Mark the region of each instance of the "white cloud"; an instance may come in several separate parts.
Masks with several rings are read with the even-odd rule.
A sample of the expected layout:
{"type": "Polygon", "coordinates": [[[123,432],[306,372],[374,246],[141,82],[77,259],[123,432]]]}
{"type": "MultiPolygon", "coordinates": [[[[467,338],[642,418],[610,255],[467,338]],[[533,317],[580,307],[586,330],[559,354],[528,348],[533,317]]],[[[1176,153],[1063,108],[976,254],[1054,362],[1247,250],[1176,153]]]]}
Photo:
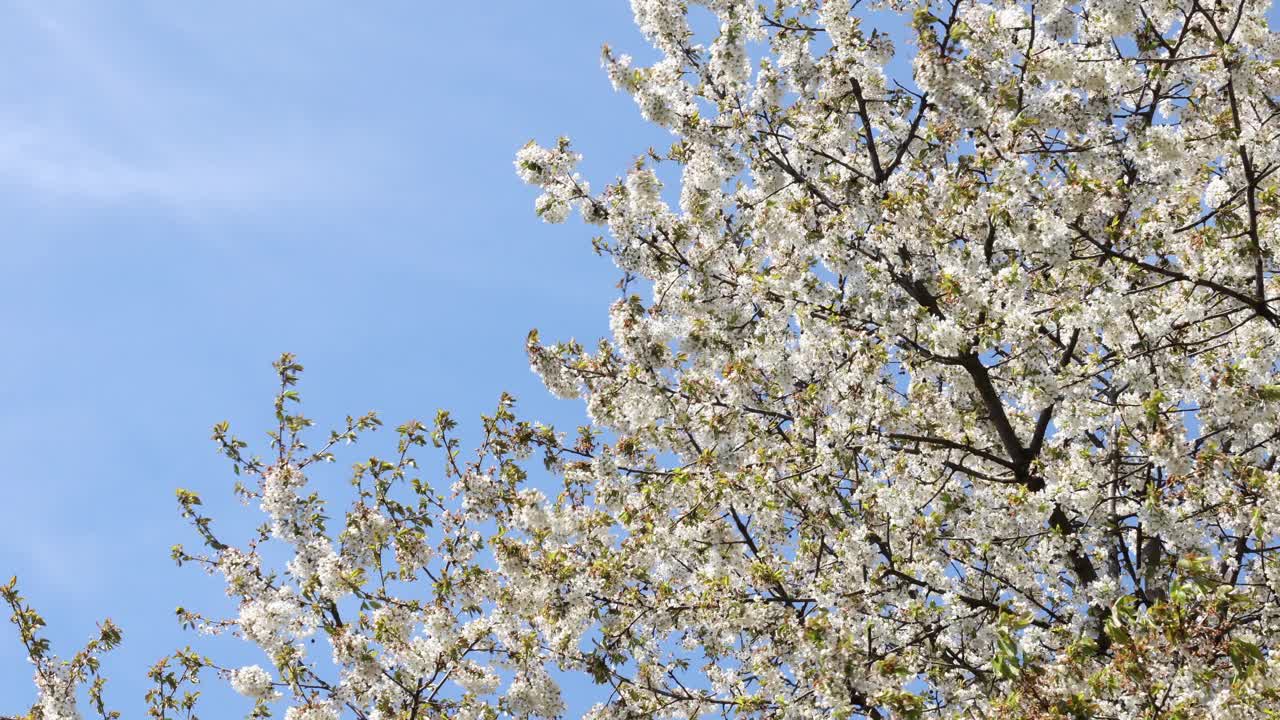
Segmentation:
{"type": "Polygon", "coordinates": [[[240,88],[203,77],[201,57],[211,42],[181,42],[190,28],[169,27],[170,20],[148,12],[142,3],[128,6],[132,15],[127,19],[68,4],[42,0],[23,4],[24,17],[0,30],[0,43],[11,46],[0,58],[18,61],[25,77],[0,84],[0,192],[33,194],[41,201],[90,204],[153,204],[188,213],[217,210],[255,210],[283,205],[316,204],[359,191],[378,148],[366,138],[304,121],[291,123],[274,116],[270,108],[254,107],[251,94],[240,94],[240,88]]]}
{"type": "Polygon", "coordinates": [[[252,159],[231,155],[223,157],[200,157],[194,153],[151,162],[117,153],[72,131],[37,128],[12,123],[0,123],[0,182],[12,189],[23,189],[43,195],[96,202],[159,202],[179,207],[241,207],[256,204],[302,178],[297,168],[290,168],[288,157],[274,163],[259,155],[252,159]]]}

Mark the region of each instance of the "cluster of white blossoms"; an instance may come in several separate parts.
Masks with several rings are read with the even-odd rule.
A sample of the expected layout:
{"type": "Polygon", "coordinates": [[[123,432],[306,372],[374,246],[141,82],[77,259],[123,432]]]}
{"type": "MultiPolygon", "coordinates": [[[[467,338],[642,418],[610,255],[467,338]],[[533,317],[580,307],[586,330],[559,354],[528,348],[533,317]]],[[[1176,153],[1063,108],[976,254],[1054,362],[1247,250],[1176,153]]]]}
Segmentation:
{"type": "Polygon", "coordinates": [[[285,720],[338,720],[341,716],[339,710],[331,701],[319,701],[299,707],[289,707],[284,716],[285,720]]]}
{"type": "Polygon", "coordinates": [[[37,670],[34,679],[38,695],[38,706],[41,720],[81,720],[82,716],[78,710],[76,699],[77,685],[65,666],[51,666],[37,670]]]}
{"type": "Polygon", "coordinates": [[[551,224],[563,222],[568,216],[575,204],[588,195],[589,187],[571,169],[580,160],[580,156],[567,150],[567,141],[563,141],[558,149],[543,148],[533,143],[528,144],[517,153],[516,165],[518,174],[525,182],[543,187],[543,193],[535,202],[535,213],[551,224]]]}
{"type": "MultiPolygon", "coordinates": [[[[552,718],[587,700],[589,720],[737,717],[777,720],[1273,718],[1280,710],[1280,37],[1268,29],[1264,0],[768,0],[631,0],[637,25],[659,55],[649,67],[605,48],[604,70],[647,119],[673,133],[669,150],[650,150],[598,194],[581,178],[568,140],[518,150],[516,173],[541,191],[534,208],[549,223],[577,213],[609,234],[594,244],[621,268],[628,293],[609,309],[611,337],[594,346],[527,337],[531,364],[557,396],[583,398],[592,423],[571,436],[516,417],[509,396],[486,418],[475,456],[463,452],[448,414],[398,427],[395,453],[356,464],[345,508],[321,497],[318,466],[380,421],[353,417],[318,449],[303,442],[311,421],[294,412],[299,364],[282,356],[270,458],[257,459],[220,423],[214,437],[246,483],[237,490],[268,517],[258,534],[234,546],[219,534],[191,491],[178,496],[207,550],[173,555],[221,574],[239,612],[221,621],[181,609],[182,620],[209,632],[233,632],[259,648],[271,667],[217,668],[264,718],[281,701],[286,720],[552,718]],[[420,471],[413,454],[432,446],[445,455],[444,482],[420,471]],[[571,697],[557,683],[562,672],[596,684],[596,695],[571,697]],[[560,489],[531,487],[530,463],[562,480],[560,489]],[[910,32],[914,49],[893,46],[891,23],[910,32]],[[904,51],[913,54],[910,72],[885,70],[904,51]]],[[[75,717],[71,692],[42,674],[41,717],[75,717]]],[[[10,584],[4,594],[28,643],[36,628],[10,584]]],[[[182,655],[186,669],[213,662],[182,655]]]]}
{"type": "MultiPolygon", "coordinates": [[[[183,609],[184,620],[211,633],[230,631],[259,647],[275,667],[275,674],[256,665],[222,671],[236,691],[255,700],[255,716],[266,716],[275,701],[288,701],[284,717],[290,720],[337,720],[349,713],[368,720],[453,715],[486,718],[499,709],[523,716],[543,709],[547,718],[557,713],[547,694],[548,682],[528,683],[520,693],[501,693],[500,671],[530,673],[528,653],[518,626],[508,621],[499,637],[495,621],[480,609],[502,584],[475,556],[486,544],[474,527],[511,514],[509,490],[498,489],[488,504],[462,499],[478,472],[458,473],[457,488],[451,496],[439,496],[427,482],[410,476],[417,466],[409,451],[433,441],[442,442],[452,422],[442,417],[433,437],[417,422],[399,427],[399,448],[394,462],[375,458],[355,466],[356,498],[339,529],[331,528],[327,502],[312,490],[308,466],[333,459],[329,449],[381,424],[373,415],[351,420],[320,450],[308,451],[298,435],[311,421],[286,412],[284,404],[298,398],[285,388],[278,399],[280,428],[273,438],[280,455],[272,465],[240,454],[241,443],[221,428],[216,437],[241,474],[258,478],[256,487],[240,487],[248,502],[256,501],[270,520],[247,546],[234,547],[217,537],[195,494],[181,490],[179,498],[213,554],[201,555],[174,548],[180,562],[198,562],[225,577],[228,594],[239,599],[238,617],[217,621],[183,609]],[[325,661],[310,656],[317,633],[327,638],[331,655],[325,661]],[[283,572],[272,567],[283,559],[268,546],[284,547],[283,572]],[[423,582],[435,588],[424,598],[423,582]]],[[[301,368],[288,355],[277,364],[283,388],[293,385],[301,368]]]]}
{"type": "Polygon", "coordinates": [[[60,660],[50,652],[50,642],[39,634],[45,622],[35,609],[27,605],[17,589],[17,578],[13,577],[10,581],[0,586],[0,599],[12,612],[9,619],[16,629],[29,661],[34,667],[33,679],[36,692],[36,701],[25,716],[31,720],[79,720],[83,717],[78,708],[78,696],[83,690],[96,716],[109,720],[119,717],[119,713],[106,710],[102,692],[107,679],[100,675],[100,654],[117,646],[121,640],[120,630],[108,619],[98,625],[98,634],[68,660],[60,660]]]}
{"type": "MultiPolygon", "coordinates": [[[[565,492],[545,510],[520,509],[520,530],[496,548],[502,571],[533,600],[517,608],[546,645],[545,660],[584,671],[612,691],[591,717],[690,717],[707,714],[777,717],[1267,717],[1280,710],[1276,640],[1280,635],[1280,278],[1280,38],[1269,29],[1262,0],[1045,1],[633,0],[637,25],[661,55],[649,68],[606,48],[603,62],[616,88],[633,95],[641,114],[674,134],[669,152],[651,151],[599,195],[572,194],[586,221],[608,227],[611,238],[595,242],[647,293],[613,304],[610,339],[596,348],[530,339],[531,364],[557,394],[584,397],[594,426],[576,443],[537,437],[565,478],[565,492]],[[913,36],[911,77],[885,69],[896,52],[882,19],[893,12],[913,36]],[[701,37],[693,12],[716,16],[717,34],[701,37]],[[668,205],[662,183],[679,182],[679,207],[668,205]],[[557,512],[569,526],[546,530],[557,512]]],[[[575,155],[563,138],[551,152],[565,164],[559,177],[520,176],[548,193],[578,186],[575,155]]]]}
{"type": "Polygon", "coordinates": [[[250,698],[266,698],[272,695],[273,689],[273,681],[270,674],[258,665],[252,665],[239,668],[231,672],[230,681],[232,688],[237,692],[250,698]]]}

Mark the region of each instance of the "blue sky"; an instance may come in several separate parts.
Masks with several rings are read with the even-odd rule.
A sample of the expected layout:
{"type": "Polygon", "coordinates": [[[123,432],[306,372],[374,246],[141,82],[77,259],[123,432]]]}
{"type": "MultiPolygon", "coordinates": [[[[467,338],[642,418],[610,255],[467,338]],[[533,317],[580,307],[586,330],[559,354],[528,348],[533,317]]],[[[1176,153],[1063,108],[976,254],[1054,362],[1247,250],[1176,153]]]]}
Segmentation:
{"type": "MultiPolygon", "coordinates": [[[[531,213],[535,193],[516,178],[510,161],[523,142],[568,134],[588,157],[583,169],[601,186],[646,147],[670,141],[640,120],[629,97],[614,94],[598,63],[601,42],[645,55],[626,2],[352,3],[200,3],[13,0],[0,10],[0,217],[4,217],[0,274],[0,454],[5,460],[0,518],[0,575],[18,574],[24,593],[46,616],[56,652],[71,653],[105,615],[123,626],[125,644],[107,659],[109,700],[128,717],[143,716],[144,668],[171,649],[193,642],[227,662],[265,662],[236,644],[209,644],[176,626],[173,607],[224,607],[218,582],[167,558],[172,543],[198,544],[175,510],[174,487],[197,489],[231,528],[261,520],[229,495],[234,478],[208,439],[211,424],[225,418],[254,440],[269,421],[273,357],[287,349],[307,366],[303,389],[307,413],[323,422],[375,408],[391,424],[449,407],[466,428],[506,389],[518,395],[527,414],[571,426],[582,419],[579,404],[552,400],[528,369],[523,338],[536,325],[547,339],[604,335],[617,272],[589,249],[590,229],[579,225],[545,226],[531,213]]],[[[23,711],[34,695],[15,632],[0,629],[0,712],[23,711]]],[[[235,717],[248,705],[208,686],[206,717],[235,717]]],[[[380,448],[376,443],[339,459],[343,467],[380,448]]]]}

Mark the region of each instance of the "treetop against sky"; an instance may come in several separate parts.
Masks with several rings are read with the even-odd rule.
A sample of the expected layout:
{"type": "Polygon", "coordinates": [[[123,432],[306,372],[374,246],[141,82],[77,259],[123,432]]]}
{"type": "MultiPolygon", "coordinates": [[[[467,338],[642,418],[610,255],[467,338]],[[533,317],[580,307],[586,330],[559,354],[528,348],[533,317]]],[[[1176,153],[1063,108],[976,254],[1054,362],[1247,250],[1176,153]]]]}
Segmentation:
{"type": "MultiPolygon", "coordinates": [[[[154,593],[175,600],[187,648],[156,662],[139,693],[155,717],[227,711],[300,720],[583,716],[589,718],[1269,718],[1280,710],[1280,567],[1280,291],[1274,247],[1280,240],[1280,42],[1263,1],[1086,2],[633,0],[629,14],[642,38],[604,46],[602,75],[647,125],[613,167],[598,169],[593,152],[615,153],[632,121],[598,115],[594,94],[559,77],[537,106],[586,131],[583,140],[553,131],[510,145],[518,178],[535,189],[532,214],[511,232],[532,235],[565,223],[617,266],[605,340],[570,340],[552,314],[531,319],[518,374],[447,333],[424,347],[440,369],[452,362],[500,374],[441,395],[500,386],[520,391],[530,365],[551,396],[579,403],[585,419],[546,399],[525,405],[507,394],[469,417],[444,411],[420,422],[301,403],[333,380],[305,384],[297,354],[280,354],[267,434],[236,419],[213,425],[214,447],[233,470],[235,506],[214,485],[174,478],[181,520],[169,557],[198,580],[154,593]]],[[[486,279],[502,261],[438,255],[432,271],[473,288],[376,309],[357,279],[317,295],[291,248],[269,274],[268,339],[331,337],[364,370],[338,383],[419,407],[414,371],[425,350],[395,343],[428,322],[525,319],[511,288],[573,296],[563,273],[544,263],[486,279]],[[394,333],[339,331],[360,310],[394,317],[394,333]]],[[[4,587],[36,687],[32,718],[110,717],[119,672],[97,662],[132,632],[126,617],[101,625],[89,645],[44,642],[41,584],[4,587]]],[[[491,204],[487,131],[447,184],[491,204]]],[[[492,100],[474,74],[447,77],[452,103],[428,113],[460,117],[492,100]]],[[[28,10],[53,41],[87,52],[67,18],[28,10]]],[[[349,37],[405,37],[355,14],[349,37]]],[[[162,408],[181,406],[190,372],[169,361],[178,380],[162,408]]],[[[485,228],[482,211],[456,219],[458,232],[485,228]]],[[[99,593],[76,609],[100,617],[109,597],[99,593]]],[[[596,17],[539,10],[529,20],[596,17]]],[[[541,46],[527,49],[530,63],[556,55],[541,46]]],[[[120,89],[121,79],[102,72],[99,86],[120,89]]]]}

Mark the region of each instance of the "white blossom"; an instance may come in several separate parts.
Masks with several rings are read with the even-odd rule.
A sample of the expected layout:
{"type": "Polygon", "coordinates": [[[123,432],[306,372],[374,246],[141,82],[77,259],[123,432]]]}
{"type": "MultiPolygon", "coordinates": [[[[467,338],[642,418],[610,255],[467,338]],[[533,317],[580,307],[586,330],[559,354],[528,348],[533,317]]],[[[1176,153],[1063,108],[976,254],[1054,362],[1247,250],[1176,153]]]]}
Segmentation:
{"type": "Polygon", "coordinates": [[[332,703],[328,701],[315,701],[299,707],[291,707],[287,709],[284,716],[285,720],[339,720],[340,716],[338,708],[332,703]]]}
{"type": "Polygon", "coordinates": [[[259,666],[251,665],[232,670],[230,680],[232,688],[240,694],[256,699],[269,697],[273,692],[273,680],[268,672],[259,666]]]}
{"type": "Polygon", "coordinates": [[[40,711],[42,720],[78,720],[82,717],[77,708],[76,697],[76,685],[66,666],[49,666],[36,672],[34,678],[38,696],[37,706],[40,711]]]}

